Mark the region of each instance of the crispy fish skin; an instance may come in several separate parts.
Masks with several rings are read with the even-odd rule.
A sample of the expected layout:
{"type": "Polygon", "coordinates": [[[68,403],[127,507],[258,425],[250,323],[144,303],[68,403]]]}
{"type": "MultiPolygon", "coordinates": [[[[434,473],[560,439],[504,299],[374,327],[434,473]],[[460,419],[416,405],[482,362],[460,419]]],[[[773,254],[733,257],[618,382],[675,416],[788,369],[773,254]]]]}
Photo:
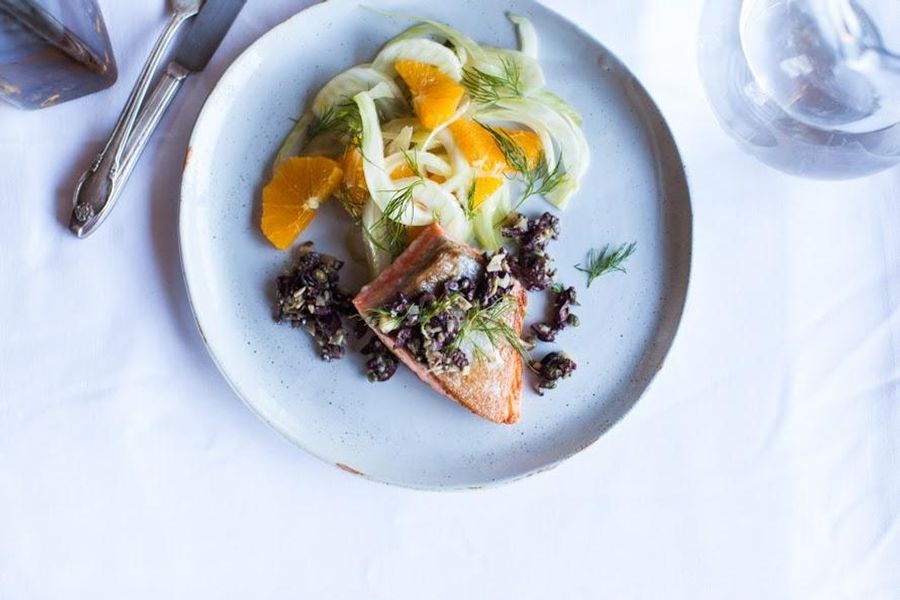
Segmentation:
{"type": "MultiPolygon", "coordinates": [[[[419,362],[405,349],[394,349],[393,339],[374,328],[376,335],[420,378],[441,394],[460,404],[477,415],[498,424],[513,424],[519,421],[521,414],[523,360],[517,351],[508,344],[502,344],[495,359],[474,361],[467,372],[433,372],[419,362]]],[[[467,272],[476,272],[484,267],[481,253],[475,249],[453,241],[446,237],[438,223],[425,229],[403,254],[375,280],[363,288],[353,302],[360,314],[382,307],[401,293],[414,294],[423,290],[433,290],[438,284],[467,272]]],[[[516,281],[512,293],[519,309],[511,316],[510,323],[517,334],[522,334],[528,297],[523,287],[516,281]]]]}

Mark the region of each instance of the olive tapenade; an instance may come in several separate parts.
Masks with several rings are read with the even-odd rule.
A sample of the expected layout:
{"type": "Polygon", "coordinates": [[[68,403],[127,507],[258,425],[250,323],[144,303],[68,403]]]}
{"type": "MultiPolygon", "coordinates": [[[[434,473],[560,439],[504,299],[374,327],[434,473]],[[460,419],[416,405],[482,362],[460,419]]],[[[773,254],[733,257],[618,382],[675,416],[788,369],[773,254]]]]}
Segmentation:
{"type": "Polygon", "coordinates": [[[531,365],[532,370],[538,375],[539,380],[535,388],[539,394],[543,395],[544,390],[555,389],[561,379],[570,377],[576,369],[577,365],[568,355],[563,352],[554,352],[546,356],[540,361],[534,361],[531,365]]]}
{"type": "Polygon", "coordinates": [[[354,315],[356,311],[351,302],[351,296],[339,286],[339,275],[344,263],[336,258],[316,252],[312,243],[307,243],[298,248],[296,260],[290,269],[276,280],[276,295],[275,320],[280,323],[285,322],[296,328],[305,327],[316,342],[323,360],[330,361],[342,358],[346,353],[348,334],[342,319],[354,315]]]}
{"type": "Polygon", "coordinates": [[[553,285],[552,290],[553,313],[550,322],[533,324],[531,328],[537,338],[544,342],[554,342],[558,333],[570,326],[577,327],[580,322],[577,316],[571,312],[574,306],[579,306],[575,287],[565,287],[561,285],[553,285]]]}
{"type": "Polygon", "coordinates": [[[519,244],[519,250],[510,262],[514,274],[527,290],[534,292],[547,290],[551,287],[556,271],[553,267],[553,259],[547,251],[548,244],[559,237],[560,231],[558,218],[550,213],[545,213],[536,219],[529,219],[518,213],[512,213],[500,231],[505,238],[516,240],[519,244]]]}

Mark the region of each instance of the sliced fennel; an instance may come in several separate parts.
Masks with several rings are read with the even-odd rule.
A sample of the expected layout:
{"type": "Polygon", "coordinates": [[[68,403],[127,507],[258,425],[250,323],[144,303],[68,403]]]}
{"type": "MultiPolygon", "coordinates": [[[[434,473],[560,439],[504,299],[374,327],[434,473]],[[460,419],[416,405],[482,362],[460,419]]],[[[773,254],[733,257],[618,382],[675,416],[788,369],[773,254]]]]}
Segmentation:
{"type": "Polygon", "coordinates": [[[512,98],[530,95],[539,91],[545,86],[546,80],[542,70],[536,60],[519,51],[494,48],[484,48],[484,59],[472,62],[467,66],[463,82],[473,99],[483,104],[489,104],[504,98],[512,98]]]}
{"type": "Polygon", "coordinates": [[[399,131],[393,139],[389,138],[383,131],[384,139],[391,139],[387,146],[385,151],[388,156],[399,152],[406,152],[410,150],[413,141],[414,127],[410,126],[405,126],[399,131]]]}
{"type": "Polygon", "coordinates": [[[583,124],[583,119],[582,115],[564,100],[552,92],[545,90],[541,90],[532,96],[537,100],[543,103],[549,107],[566,116],[570,119],[580,128],[583,124]]]}
{"type": "Polygon", "coordinates": [[[400,100],[404,98],[402,91],[393,79],[379,70],[367,65],[361,65],[350,69],[336,76],[325,85],[316,96],[310,108],[317,118],[321,118],[329,108],[344,103],[349,103],[358,93],[378,88],[380,92],[377,97],[386,98],[392,98],[400,100]]]}
{"type": "Polygon", "coordinates": [[[432,36],[449,41],[455,48],[464,66],[469,60],[481,60],[483,56],[483,49],[478,43],[463,33],[445,24],[435,21],[418,17],[374,9],[369,9],[390,17],[406,20],[419,22],[391,40],[391,42],[407,39],[425,38],[432,36]]]}
{"type": "MultiPolygon", "coordinates": [[[[547,89],[543,70],[538,62],[539,40],[533,24],[523,16],[508,15],[519,36],[518,49],[482,46],[458,30],[438,22],[373,11],[419,22],[386,43],[371,64],[356,65],[325,84],[290,133],[276,157],[276,166],[289,157],[303,152],[341,159],[352,144],[359,147],[363,161],[346,163],[341,193],[356,202],[368,263],[374,275],[386,269],[406,245],[410,228],[439,223],[450,237],[494,252],[505,244],[499,230],[508,215],[533,195],[541,195],[562,209],[576,191],[589,163],[589,146],[581,129],[582,117],[573,107],[547,89]],[[422,125],[409,103],[407,86],[397,72],[396,63],[402,59],[434,66],[467,91],[451,118],[433,131],[422,125]],[[472,211],[469,196],[476,178],[497,175],[479,171],[477,153],[491,151],[477,135],[458,140],[449,127],[458,119],[473,120],[486,126],[513,170],[493,194],[472,211]],[[540,148],[531,137],[506,133],[516,129],[526,129],[536,133],[540,148]],[[536,151],[541,153],[544,162],[534,163],[536,151]],[[524,186],[513,185],[512,180],[523,180],[524,186]]],[[[430,99],[420,90],[416,97],[417,104],[430,99]]],[[[432,100],[441,102],[439,91],[432,100]]]]}
{"type": "Polygon", "coordinates": [[[478,243],[483,249],[493,252],[498,250],[503,246],[504,241],[500,233],[500,227],[512,210],[510,185],[504,185],[476,211],[473,221],[474,234],[478,243]]]}
{"type": "MultiPolygon", "coordinates": [[[[470,237],[471,227],[457,199],[433,181],[419,177],[392,181],[384,153],[384,143],[373,99],[369,93],[363,91],[355,99],[360,111],[363,131],[361,148],[363,156],[365,180],[373,200],[385,217],[403,225],[412,226],[422,226],[438,221],[447,231],[449,235],[464,241],[470,237]]],[[[426,153],[416,155],[431,161],[426,153]]]]}
{"type": "Polygon", "coordinates": [[[363,240],[366,252],[366,258],[373,276],[377,276],[391,264],[395,258],[393,252],[391,252],[393,237],[397,235],[396,231],[390,231],[391,223],[385,220],[383,213],[374,202],[368,202],[363,211],[361,222],[361,226],[363,230],[363,240]]]}
{"type": "Polygon", "coordinates": [[[455,122],[463,117],[470,112],[471,104],[468,100],[464,100],[458,109],[449,119],[433,130],[429,134],[422,144],[424,149],[429,150],[433,147],[438,135],[447,130],[455,122]]]}
{"type": "MultiPolygon", "coordinates": [[[[501,121],[521,123],[535,131],[543,140],[548,136],[552,139],[558,150],[558,155],[566,174],[566,182],[548,194],[548,199],[559,208],[564,208],[572,196],[578,190],[580,181],[588,168],[590,157],[590,151],[584,134],[572,119],[537,100],[531,98],[501,99],[496,108],[485,111],[484,116],[501,121]]],[[[551,158],[548,141],[544,141],[545,152],[551,168],[556,163],[551,158]]]]}
{"type": "Polygon", "coordinates": [[[390,118],[408,111],[403,94],[398,85],[390,78],[367,65],[361,65],[352,68],[338,75],[331,80],[318,92],[309,110],[305,111],[286,137],[276,156],[273,167],[276,170],[284,161],[303,152],[310,140],[310,134],[315,126],[321,124],[323,119],[330,115],[335,115],[337,107],[351,103],[354,96],[363,91],[370,91],[379,101],[388,100],[381,103],[381,111],[390,118]]]}
{"type": "Polygon", "coordinates": [[[389,43],[380,52],[373,63],[373,67],[386,76],[396,76],[395,64],[401,60],[409,60],[434,66],[458,83],[462,78],[462,65],[457,55],[447,47],[428,39],[405,39],[389,43]]]}
{"type": "Polygon", "coordinates": [[[384,151],[385,145],[374,100],[368,92],[362,92],[353,98],[359,109],[362,127],[361,151],[364,157],[363,166],[366,184],[374,202],[383,213],[387,213],[393,219],[404,225],[427,225],[430,221],[424,223],[416,221],[415,206],[410,202],[400,203],[402,188],[398,187],[392,180],[386,166],[384,151]]]}
{"type": "Polygon", "coordinates": [[[435,182],[425,179],[423,187],[416,193],[415,201],[418,205],[430,211],[433,221],[439,224],[450,238],[463,243],[470,243],[473,235],[472,225],[457,198],[435,182]]]}
{"type": "Polygon", "coordinates": [[[401,151],[390,155],[385,158],[385,169],[388,174],[394,173],[397,169],[401,168],[405,165],[409,166],[415,174],[424,176],[425,172],[447,178],[451,176],[453,172],[451,165],[444,159],[432,153],[412,150],[414,151],[401,151]]]}
{"type": "Polygon", "coordinates": [[[461,197],[467,198],[469,187],[474,176],[474,173],[465,156],[459,148],[452,134],[448,131],[443,131],[435,138],[446,150],[453,173],[443,185],[444,189],[461,197]]]}
{"type": "Polygon", "coordinates": [[[307,144],[309,129],[316,119],[315,115],[311,112],[307,111],[298,120],[285,139],[276,156],[273,166],[274,171],[284,162],[288,159],[301,153],[307,144]]]}
{"type": "Polygon", "coordinates": [[[534,59],[538,59],[539,49],[539,40],[535,28],[529,19],[515,14],[509,14],[508,18],[516,27],[520,43],[520,51],[524,54],[534,59]]]}

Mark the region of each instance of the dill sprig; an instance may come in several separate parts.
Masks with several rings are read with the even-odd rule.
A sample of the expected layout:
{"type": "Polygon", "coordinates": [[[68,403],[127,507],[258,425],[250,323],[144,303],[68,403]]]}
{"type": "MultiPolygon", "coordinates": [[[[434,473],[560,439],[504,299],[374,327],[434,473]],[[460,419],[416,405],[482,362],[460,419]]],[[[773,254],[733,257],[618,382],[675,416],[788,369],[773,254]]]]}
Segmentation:
{"type": "MultiPolygon", "coordinates": [[[[525,343],[509,322],[514,311],[518,309],[518,305],[511,297],[507,296],[490,307],[475,307],[467,312],[460,329],[459,334],[453,345],[457,349],[463,341],[470,338],[474,335],[482,335],[492,347],[496,348],[502,343],[507,343],[525,359],[526,363],[530,362],[530,355],[525,343]]],[[[484,350],[477,344],[473,344],[474,352],[477,357],[485,358],[484,350]]]]}
{"type": "Polygon", "coordinates": [[[567,176],[563,168],[561,154],[552,170],[546,158],[546,154],[542,152],[533,165],[522,147],[504,131],[480,123],[491,135],[504,155],[507,163],[524,178],[525,190],[514,210],[518,209],[527,200],[531,197],[537,195],[545,196],[553,191],[566,182],[567,176]]]}
{"type": "Polygon", "coordinates": [[[560,156],[553,168],[550,168],[545,156],[542,154],[536,166],[531,170],[524,173],[526,185],[526,191],[516,207],[517,210],[528,198],[535,195],[544,196],[549,194],[565,183],[568,179],[562,164],[562,157],[560,156]]]}
{"type": "Polygon", "coordinates": [[[394,221],[386,221],[382,223],[380,219],[372,228],[381,227],[384,234],[384,241],[380,240],[370,228],[361,225],[363,232],[366,237],[374,246],[380,250],[388,253],[395,257],[399,256],[407,248],[406,237],[406,228],[401,224],[394,221]]]}
{"type": "Polygon", "coordinates": [[[462,83],[472,99],[481,104],[491,104],[507,98],[514,98],[522,95],[521,71],[518,64],[513,59],[501,58],[502,75],[494,75],[476,67],[465,69],[462,83]]]}
{"type": "Polygon", "coordinates": [[[615,272],[627,273],[623,266],[624,262],[634,254],[636,250],[636,243],[633,242],[629,244],[624,244],[610,252],[609,244],[602,250],[591,249],[588,254],[586,266],[576,265],[576,269],[587,274],[588,278],[588,288],[598,278],[608,273],[615,272]]]}
{"type": "Polygon", "coordinates": [[[474,202],[477,189],[477,181],[474,177],[467,191],[466,198],[466,205],[464,209],[465,214],[468,221],[473,221],[478,211],[474,206],[474,202]]]}
{"type": "Polygon", "coordinates": [[[420,179],[403,188],[396,190],[388,202],[382,214],[372,227],[381,230],[384,234],[382,242],[371,232],[367,231],[369,238],[378,248],[395,256],[399,256],[407,246],[407,235],[406,228],[400,221],[410,206],[414,206],[414,193],[416,188],[424,183],[420,179]]]}
{"type": "Polygon", "coordinates": [[[418,160],[418,154],[415,152],[411,152],[404,150],[400,152],[402,152],[405,161],[416,177],[423,179],[424,177],[420,168],[418,160]]]}
{"type": "Polygon", "coordinates": [[[352,99],[329,106],[317,122],[309,129],[309,137],[312,138],[324,133],[335,133],[341,135],[347,135],[353,140],[361,138],[362,126],[361,116],[357,105],[352,99]]]}
{"type": "Polygon", "coordinates": [[[415,206],[413,201],[415,189],[419,186],[424,184],[420,179],[402,188],[395,190],[387,204],[383,212],[382,218],[387,218],[393,221],[400,221],[409,208],[415,206]]]}

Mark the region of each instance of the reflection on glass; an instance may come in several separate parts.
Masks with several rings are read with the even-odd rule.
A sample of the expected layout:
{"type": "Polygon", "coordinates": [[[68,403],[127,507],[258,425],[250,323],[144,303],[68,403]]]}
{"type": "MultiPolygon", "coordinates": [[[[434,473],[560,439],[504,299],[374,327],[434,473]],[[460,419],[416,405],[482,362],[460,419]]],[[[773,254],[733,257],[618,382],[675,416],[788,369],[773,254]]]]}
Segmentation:
{"type": "Polygon", "coordinates": [[[0,0],[0,97],[22,108],[41,108],[83,96],[111,86],[117,78],[117,69],[104,22],[95,0],[0,0]]]}
{"type": "Polygon", "coordinates": [[[724,128],[749,152],[778,169],[803,176],[834,178],[862,176],[900,163],[900,55],[900,2],[880,0],[707,0],[701,31],[699,63],[708,96],[724,128]]]}

